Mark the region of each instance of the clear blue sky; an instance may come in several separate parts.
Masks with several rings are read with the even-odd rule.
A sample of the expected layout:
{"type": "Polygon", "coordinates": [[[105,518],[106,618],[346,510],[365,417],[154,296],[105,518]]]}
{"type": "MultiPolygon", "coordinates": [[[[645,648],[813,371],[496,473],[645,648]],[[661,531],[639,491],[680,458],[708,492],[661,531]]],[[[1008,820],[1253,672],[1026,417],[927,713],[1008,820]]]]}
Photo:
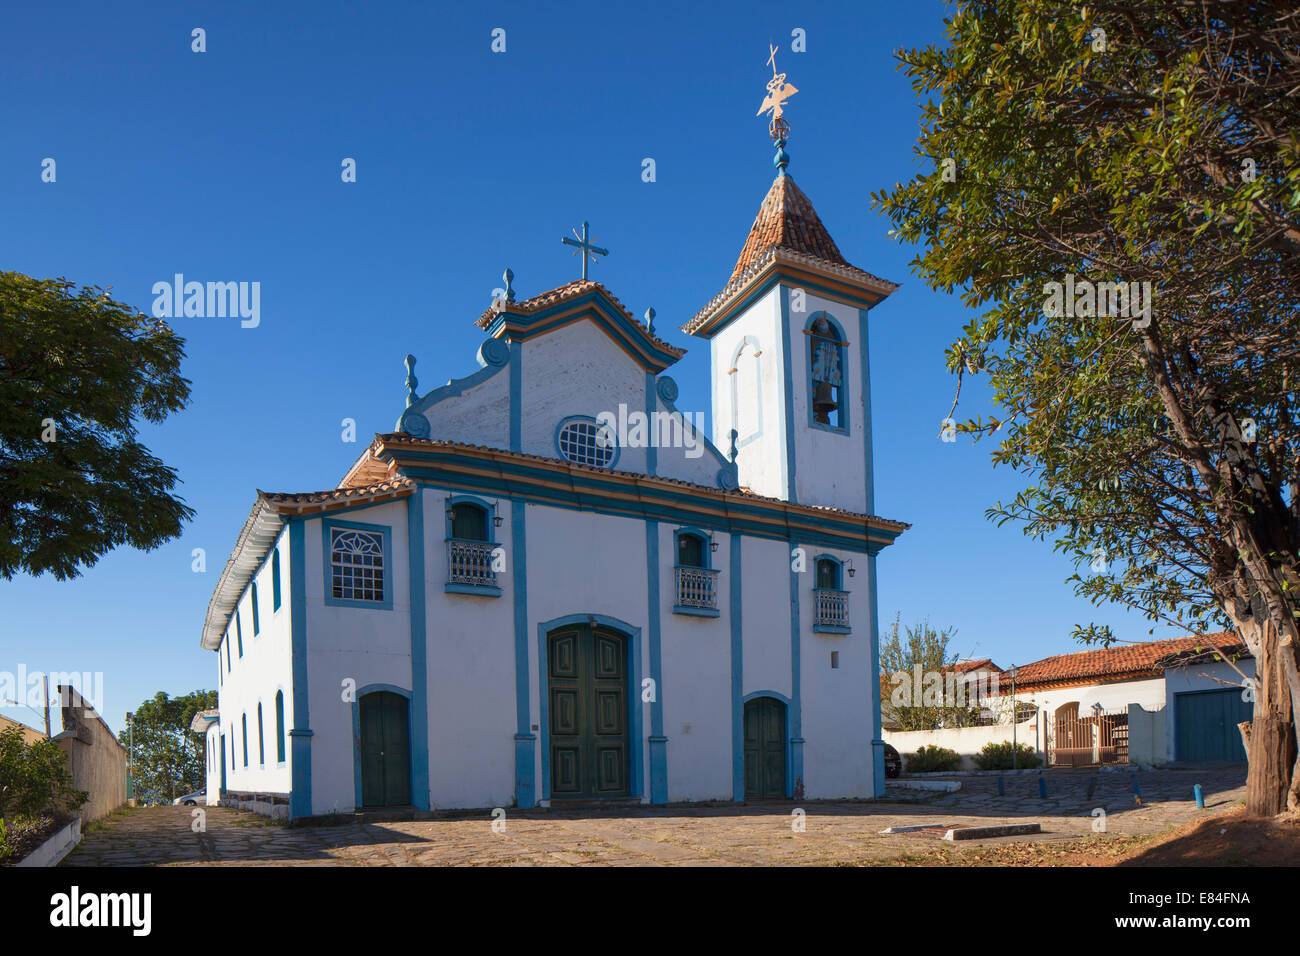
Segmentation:
{"type": "MultiPolygon", "coordinates": [[[[958,628],[955,649],[1007,665],[1080,648],[1068,638],[1073,623],[1109,622],[1130,640],[1146,637],[1143,619],[1079,602],[1063,582],[1072,569],[1049,548],[984,520],[986,507],[1013,494],[1023,479],[989,464],[988,448],[936,437],[953,395],[942,352],[969,315],[958,299],[927,291],[907,268],[914,251],[891,242],[868,194],[913,175],[918,109],[893,51],[941,39],[943,4],[929,0],[797,4],[768,2],[366,3],[8,3],[0,21],[0,98],[6,104],[0,166],[0,268],[113,288],[114,297],[149,312],[152,284],[180,272],[192,279],[261,282],[261,326],[244,330],[236,319],[174,319],[187,344],[191,406],[143,436],[155,453],[180,470],[183,496],[198,513],[181,538],[149,554],[120,549],[76,580],[0,580],[0,669],[103,671],[105,719],[121,729],[124,712],[159,689],[175,694],[215,686],[215,657],[198,646],[205,605],[258,489],[296,492],[333,487],[372,433],[391,430],[404,401],[402,357],[414,352],[422,391],[473,370],[480,332],[473,326],[508,264],[523,297],[576,278],[578,263],[557,240],[586,218],[611,255],[592,270],[637,316],[653,304],[660,333],[690,352],[674,369],[684,411],[707,410],[707,344],[675,329],[724,285],[773,173],[765,120],[754,116],[765,91],[769,42],[783,46],[777,62],[800,92],[788,103],[790,169],[850,262],[904,285],[874,314],[871,346],[878,512],[914,525],[879,561],[881,628],[896,615],[958,628]],[[191,549],[207,549],[207,574],[191,573],[191,549]],[[358,421],[358,444],[341,442],[341,419],[358,421]],[[358,182],[340,182],[342,158],[357,159],[358,182]],[[206,29],[207,53],[191,53],[192,28],[206,29]],[[57,160],[57,183],[40,181],[43,158],[57,160]],[[506,53],[490,52],[492,29],[506,30],[506,53]],[[793,29],[806,31],[807,52],[790,52],[793,29]],[[641,181],[643,158],[656,160],[657,182],[641,181]]],[[[985,397],[968,386],[962,411],[975,412],[985,397]]],[[[9,708],[0,712],[32,723],[33,713],[9,708]]]]}

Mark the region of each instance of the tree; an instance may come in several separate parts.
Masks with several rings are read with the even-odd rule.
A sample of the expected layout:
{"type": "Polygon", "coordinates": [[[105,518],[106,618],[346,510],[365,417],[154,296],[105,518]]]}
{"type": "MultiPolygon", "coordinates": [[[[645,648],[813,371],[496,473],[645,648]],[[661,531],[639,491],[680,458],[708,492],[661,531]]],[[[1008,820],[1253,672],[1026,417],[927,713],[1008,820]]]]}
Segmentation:
{"type": "MultiPolygon", "coordinates": [[[[1084,7],[1046,0],[962,3],[948,22],[946,45],[899,53],[923,104],[918,156],[934,169],[873,198],[902,240],[924,246],[912,267],[933,289],[961,292],[967,306],[984,309],[946,353],[960,395],[963,375],[986,373],[999,413],[966,419],[958,428],[977,439],[994,439],[993,461],[1022,471],[1032,483],[1011,502],[988,509],[991,520],[1023,522],[1023,530],[1073,557],[1075,590],[1094,602],[1115,601],[1196,633],[1233,626],[1256,659],[1255,718],[1248,729],[1248,809],[1262,814],[1300,808],[1295,716],[1300,710],[1297,559],[1300,555],[1300,425],[1297,421],[1300,283],[1300,25],[1297,4],[1250,1],[1216,4],[1175,0],[1102,0],[1084,7]]],[[[1106,644],[1116,638],[1106,628],[1080,626],[1077,637],[1106,644]]]]}
{"type": "Polygon", "coordinates": [[[151,793],[169,800],[176,796],[204,789],[206,781],[205,737],[190,730],[191,721],[198,712],[217,707],[217,691],[195,691],[181,697],[171,698],[160,690],[153,698],[142,703],[134,712],[130,728],[121,738],[123,745],[132,747],[131,765],[134,787],[137,794],[151,793]]]}
{"type": "MultiPolygon", "coordinates": [[[[890,631],[881,642],[879,650],[882,710],[885,723],[903,730],[926,730],[973,725],[979,714],[979,708],[975,703],[977,687],[968,687],[965,675],[959,675],[951,669],[958,659],[956,653],[949,653],[948,646],[956,628],[938,631],[925,620],[915,627],[903,627],[898,614],[890,631]]],[[[985,675],[977,674],[974,679],[979,682],[985,675]]]]}
{"type": "Polygon", "coordinates": [[[76,289],[67,279],[38,280],[13,272],[0,272],[0,575],[9,580],[16,572],[51,573],[59,580],[77,576],[111,549],[124,543],[147,551],[178,535],[193,511],[171,493],[178,475],[136,440],[137,417],[157,423],[186,405],[190,383],[178,373],[184,342],[165,324],[110,299],[107,291],[94,287],[76,289]]]}

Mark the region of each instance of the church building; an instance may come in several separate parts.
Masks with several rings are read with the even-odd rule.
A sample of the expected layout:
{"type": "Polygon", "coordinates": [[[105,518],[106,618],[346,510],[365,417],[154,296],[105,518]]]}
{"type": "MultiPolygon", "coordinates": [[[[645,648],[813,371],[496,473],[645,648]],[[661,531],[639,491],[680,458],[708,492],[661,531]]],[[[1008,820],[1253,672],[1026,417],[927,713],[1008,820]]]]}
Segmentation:
{"type": "Polygon", "coordinates": [[[871,313],[897,286],[849,264],[789,172],[778,98],[773,123],[777,173],[724,287],[681,327],[710,348],[711,436],[675,408],[679,387],[667,372],[684,353],[631,314],[606,287],[585,278],[587,256],[602,251],[579,239],[584,278],[523,299],[508,288],[480,317],[476,371],[422,394],[408,355],[407,396],[392,432],[377,435],[334,488],[306,493],[258,493],[207,608],[200,644],[217,655],[220,705],[206,732],[208,798],[295,819],[371,808],[450,809],[729,800],[868,798],[884,794],[875,559],[908,525],[874,515],[868,335],[871,313]]]}

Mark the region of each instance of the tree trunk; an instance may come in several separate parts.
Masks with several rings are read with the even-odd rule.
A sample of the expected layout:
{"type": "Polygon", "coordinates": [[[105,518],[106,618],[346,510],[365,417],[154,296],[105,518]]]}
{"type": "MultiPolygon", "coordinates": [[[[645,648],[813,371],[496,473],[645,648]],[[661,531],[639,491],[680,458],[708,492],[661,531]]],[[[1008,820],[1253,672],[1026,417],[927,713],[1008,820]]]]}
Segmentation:
{"type": "Polygon", "coordinates": [[[1278,628],[1270,622],[1250,622],[1238,627],[1244,632],[1248,627],[1253,633],[1244,635],[1256,658],[1254,717],[1248,734],[1243,734],[1248,744],[1248,762],[1246,808],[1249,813],[1272,817],[1288,809],[1288,795],[1292,788],[1292,773],[1296,760],[1296,741],[1291,688],[1287,679],[1285,654],[1294,654],[1290,644],[1280,645],[1278,628]]]}

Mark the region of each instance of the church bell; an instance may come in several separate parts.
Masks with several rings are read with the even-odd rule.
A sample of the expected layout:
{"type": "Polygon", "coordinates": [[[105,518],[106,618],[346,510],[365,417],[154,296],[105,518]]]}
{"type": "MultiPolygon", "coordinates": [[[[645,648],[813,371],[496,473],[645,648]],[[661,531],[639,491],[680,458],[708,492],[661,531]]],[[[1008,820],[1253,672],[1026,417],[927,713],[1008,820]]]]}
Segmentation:
{"type": "Polygon", "coordinates": [[[813,402],[813,410],[815,419],[819,424],[830,424],[829,415],[837,408],[837,404],[832,395],[832,387],[829,383],[819,381],[815,383],[813,402]]]}

